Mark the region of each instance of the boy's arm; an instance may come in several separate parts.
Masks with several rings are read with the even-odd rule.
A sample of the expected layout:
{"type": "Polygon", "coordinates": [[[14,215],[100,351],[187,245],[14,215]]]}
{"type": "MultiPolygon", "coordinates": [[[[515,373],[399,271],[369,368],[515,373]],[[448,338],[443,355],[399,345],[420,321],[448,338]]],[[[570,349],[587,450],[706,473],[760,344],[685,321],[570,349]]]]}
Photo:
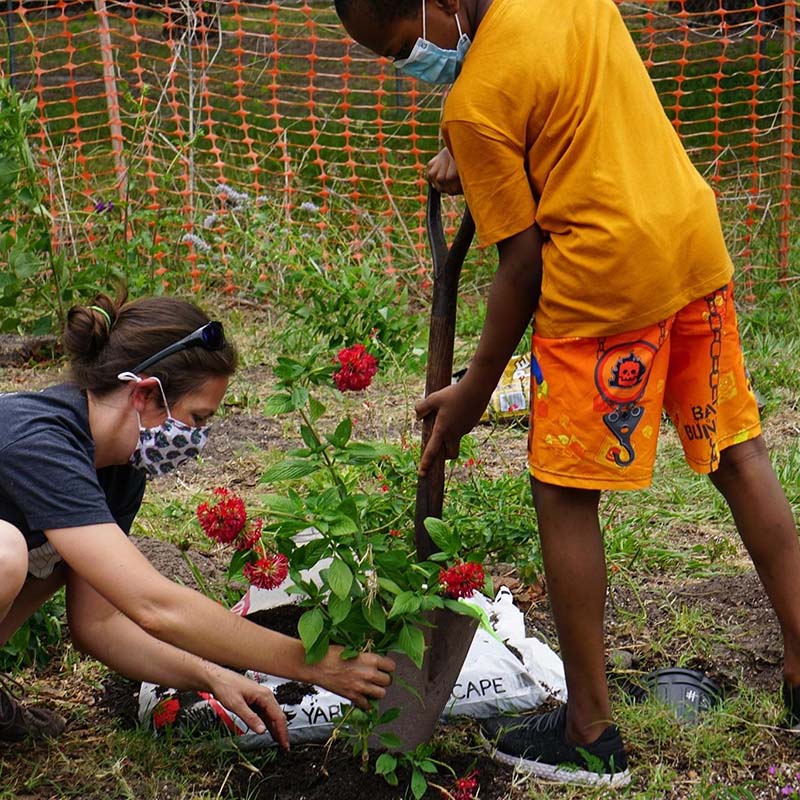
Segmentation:
{"type": "Polygon", "coordinates": [[[428,444],[420,459],[419,474],[424,475],[438,452],[443,446],[448,459],[458,456],[460,439],[477,424],[511,356],[530,322],[538,302],[541,286],[541,252],[542,236],[538,227],[534,225],[498,243],[499,265],[489,291],[486,318],[476,352],[463,379],[458,383],[431,394],[416,405],[416,412],[420,419],[436,412],[436,419],[428,444]]]}

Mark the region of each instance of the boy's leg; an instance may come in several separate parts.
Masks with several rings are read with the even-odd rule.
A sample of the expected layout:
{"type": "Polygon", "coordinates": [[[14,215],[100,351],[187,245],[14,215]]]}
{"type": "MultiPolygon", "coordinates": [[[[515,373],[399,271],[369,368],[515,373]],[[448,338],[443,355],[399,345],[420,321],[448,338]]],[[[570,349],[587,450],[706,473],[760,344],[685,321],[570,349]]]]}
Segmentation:
{"type": "Polygon", "coordinates": [[[604,548],[598,518],[599,491],[568,488],[545,483],[532,478],[531,482],[536,510],[548,592],[564,665],[569,699],[567,713],[567,738],[577,744],[587,744],[596,740],[612,721],[605,670],[603,623],[607,584],[604,548]]]}
{"type": "Polygon", "coordinates": [[[800,597],[797,590],[800,585],[800,545],[792,511],[773,469],[762,436],[729,447],[721,451],[719,469],[709,474],[710,479],[727,501],[740,535],[751,557],[780,623],[784,641],[784,678],[790,686],[800,685],[800,597]]]}

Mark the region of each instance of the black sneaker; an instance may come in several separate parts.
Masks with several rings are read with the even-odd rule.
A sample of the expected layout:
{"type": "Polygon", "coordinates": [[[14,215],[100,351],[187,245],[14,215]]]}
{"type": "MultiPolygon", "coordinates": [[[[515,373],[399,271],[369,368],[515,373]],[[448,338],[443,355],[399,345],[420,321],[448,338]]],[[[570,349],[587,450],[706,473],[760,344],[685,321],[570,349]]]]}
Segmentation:
{"type": "Polygon", "coordinates": [[[16,742],[28,739],[56,738],[63,732],[65,725],[65,720],[57,714],[42,708],[29,708],[21,705],[8,688],[8,684],[17,684],[6,677],[0,675],[0,741],[11,742],[16,742]]]}
{"type": "Polygon", "coordinates": [[[800,685],[791,687],[784,681],[782,688],[782,698],[786,713],[782,721],[781,726],[787,729],[800,732],[800,685]]]}
{"type": "Polygon", "coordinates": [[[566,704],[548,713],[524,717],[500,716],[481,721],[482,732],[492,746],[492,757],[499,762],[514,766],[520,771],[538,778],[565,783],[618,787],[627,785],[630,781],[626,751],[617,727],[610,724],[595,742],[584,746],[572,744],[566,741],[566,704]]]}

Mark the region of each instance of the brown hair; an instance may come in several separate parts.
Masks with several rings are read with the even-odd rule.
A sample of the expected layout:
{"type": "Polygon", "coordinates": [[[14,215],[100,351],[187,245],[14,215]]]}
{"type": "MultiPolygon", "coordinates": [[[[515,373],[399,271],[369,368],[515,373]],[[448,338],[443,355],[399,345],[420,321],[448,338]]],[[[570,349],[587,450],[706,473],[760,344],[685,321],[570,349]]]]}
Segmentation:
{"type": "MultiPolygon", "coordinates": [[[[115,300],[105,294],[98,294],[89,306],[77,305],[70,308],[62,339],[64,348],[69,355],[71,378],[81,388],[101,397],[119,387],[118,373],[133,369],[136,365],[209,322],[209,318],[199,307],[188,301],[168,296],[149,297],[126,303],[128,292],[122,292],[115,300]]],[[[177,352],[161,360],[145,371],[145,375],[159,377],[169,404],[196,389],[211,377],[233,375],[237,366],[237,354],[233,345],[227,341],[221,349],[212,352],[199,346],[177,352]]]]}

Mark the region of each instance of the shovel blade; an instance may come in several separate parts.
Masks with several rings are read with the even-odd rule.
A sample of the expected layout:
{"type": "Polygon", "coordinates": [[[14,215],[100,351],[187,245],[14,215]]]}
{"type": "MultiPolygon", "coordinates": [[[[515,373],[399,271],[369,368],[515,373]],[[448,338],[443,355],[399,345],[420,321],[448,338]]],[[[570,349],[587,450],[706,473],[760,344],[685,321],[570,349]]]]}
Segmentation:
{"type": "MultiPolygon", "coordinates": [[[[379,705],[382,714],[395,707],[401,709],[400,715],[391,723],[379,728],[378,733],[394,733],[403,743],[397,750],[407,752],[430,739],[441,715],[448,702],[465,660],[478,624],[476,619],[443,608],[424,614],[429,625],[423,628],[426,648],[421,670],[404,655],[393,655],[397,665],[392,684],[379,705]]],[[[369,742],[372,747],[385,749],[376,736],[369,742]]]]}

